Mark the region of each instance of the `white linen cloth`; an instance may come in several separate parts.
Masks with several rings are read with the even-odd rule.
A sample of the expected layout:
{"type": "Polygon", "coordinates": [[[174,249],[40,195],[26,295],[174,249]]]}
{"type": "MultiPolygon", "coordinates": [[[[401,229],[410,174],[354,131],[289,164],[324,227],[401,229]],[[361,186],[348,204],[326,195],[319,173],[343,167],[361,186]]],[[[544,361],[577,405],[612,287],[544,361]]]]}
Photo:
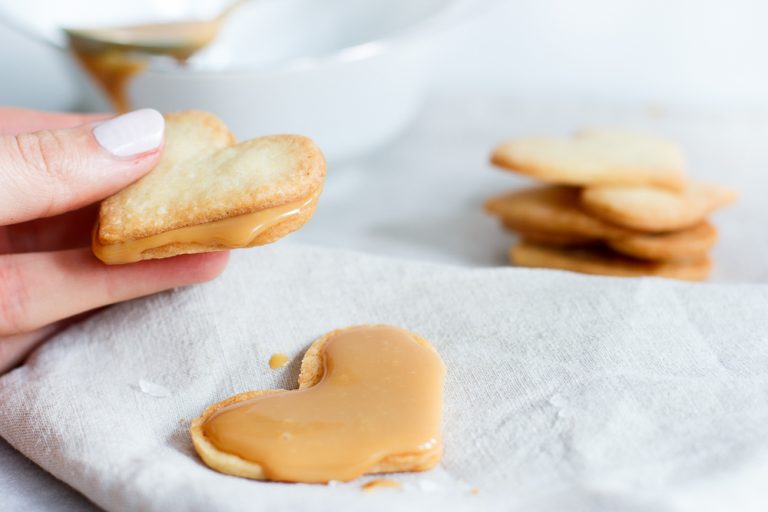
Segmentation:
{"type": "MultiPolygon", "coordinates": [[[[570,99],[497,97],[469,94],[432,97],[414,124],[392,144],[365,159],[343,166],[331,165],[320,206],[311,223],[279,244],[299,242],[384,254],[412,260],[445,262],[466,266],[506,266],[505,254],[514,237],[501,231],[497,223],[482,212],[482,201],[490,195],[527,183],[524,178],[490,168],[486,159],[494,142],[513,135],[565,133],[586,126],[619,126],[663,135],[681,143],[687,155],[690,175],[728,184],[741,193],[737,203],[714,216],[720,231],[720,240],[713,253],[715,268],[711,282],[768,283],[768,238],[764,224],[768,218],[768,203],[765,199],[768,176],[763,170],[768,166],[768,113],[757,111],[708,112],[668,106],[664,108],[570,99]]],[[[0,510],[54,510],[58,512],[83,511],[88,505],[80,495],[49,476],[0,438],[0,510]]],[[[734,480],[750,482],[747,476],[733,475],[734,480]]],[[[704,491],[703,502],[712,502],[704,491]]],[[[0,402],[0,415],[5,412],[0,402]]]]}
{"type": "Polygon", "coordinates": [[[117,305],[70,329],[39,349],[26,365],[0,378],[0,435],[35,462],[107,510],[418,510],[438,506],[446,510],[647,510],[766,509],[768,494],[764,483],[768,465],[768,285],[690,284],[663,280],[586,277],[568,273],[507,268],[477,269],[402,261],[340,251],[282,244],[236,253],[224,275],[214,282],[117,305]],[[334,486],[263,483],[222,475],[205,467],[194,454],[187,431],[190,420],[212,403],[244,390],[294,387],[302,352],[315,338],[332,329],[360,323],[390,323],[413,330],[433,342],[448,367],[445,391],[444,458],[438,470],[393,476],[404,488],[362,493],[359,481],[334,486]],[[271,370],[266,363],[273,352],[287,352],[294,360],[283,370],[271,370]]]}

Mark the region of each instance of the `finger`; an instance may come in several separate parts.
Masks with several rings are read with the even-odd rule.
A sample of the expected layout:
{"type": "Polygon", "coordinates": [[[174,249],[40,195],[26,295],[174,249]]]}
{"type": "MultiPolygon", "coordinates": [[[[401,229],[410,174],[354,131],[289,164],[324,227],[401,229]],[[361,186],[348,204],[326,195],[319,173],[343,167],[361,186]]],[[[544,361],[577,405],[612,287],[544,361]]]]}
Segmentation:
{"type": "Polygon", "coordinates": [[[0,375],[13,368],[23,361],[30,352],[37,346],[60,329],[59,323],[45,326],[31,332],[4,337],[0,337],[0,375]]]}
{"type": "Polygon", "coordinates": [[[166,259],[145,261],[130,265],[107,266],[103,264],[94,257],[89,249],[76,249],[65,251],[6,255],[0,256],[0,336],[28,332],[64,318],[105,305],[127,300],[176,287],[210,280],[223,271],[227,260],[227,252],[221,252],[182,256],[166,259]]]}
{"type": "Polygon", "coordinates": [[[98,212],[98,204],[93,204],[76,210],[52,217],[34,220],[8,226],[0,227],[0,254],[52,251],[90,246],[91,240],[91,234],[98,212]]]}
{"type": "Polygon", "coordinates": [[[69,128],[106,119],[111,116],[107,114],[58,113],[46,112],[9,107],[0,109],[0,135],[24,133],[47,129],[69,128]]]}
{"type": "Polygon", "coordinates": [[[152,169],[158,160],[163,138],[164,120],[159,112],[149,109],[142,109],[99,123],[91,123],[74,128],[45,130],[17,135],[0,135],[0,225],[13,224],[36,218],[51,216],[81,207],[101,199],[128,185],[152,169]]]}
{"type": "Polygon", "coordinates": [[[75,323],[84,320],[100,309],[98,309],[71,317],[45,326],[30,332],[8,336],[0,336],[0,375],[22,363],[32,351],[55,334],[75,323]]]}

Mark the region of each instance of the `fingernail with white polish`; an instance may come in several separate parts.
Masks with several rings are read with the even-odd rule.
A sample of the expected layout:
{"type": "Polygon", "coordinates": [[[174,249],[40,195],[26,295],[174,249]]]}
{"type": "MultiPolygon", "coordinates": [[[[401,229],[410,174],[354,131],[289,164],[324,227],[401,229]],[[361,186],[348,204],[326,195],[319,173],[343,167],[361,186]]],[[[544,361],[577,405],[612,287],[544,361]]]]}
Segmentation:
{"type": "Polygon", "coordinates": [[[153,109],[140,109],[119,116],[99,124],[93,129],[94,136],[101,146],[115,156],[120,157],[126,157],[146,152],[155,149],[162,144],[164,129],[164,118],[159,112],[153,109]]]}

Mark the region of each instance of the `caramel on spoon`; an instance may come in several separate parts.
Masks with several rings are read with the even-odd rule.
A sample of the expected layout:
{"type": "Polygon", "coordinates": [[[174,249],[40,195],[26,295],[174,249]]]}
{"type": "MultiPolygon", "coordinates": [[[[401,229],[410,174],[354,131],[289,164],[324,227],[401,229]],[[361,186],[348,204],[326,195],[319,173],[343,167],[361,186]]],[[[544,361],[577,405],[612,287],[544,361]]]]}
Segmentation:
{"type": "Polygon", "coordinates": [[[64,28],[70,47],[83,67],[105,91],[117,112],[124,112],[130,109],[125,93],[125,87],[129,80],[146,66],[145,59],[140,55],[166,55],[184,61],[216,39],[225,18],[249,0],[235,0],[214,19],[158,23],[118,27],[88,28],[64,28]]]}

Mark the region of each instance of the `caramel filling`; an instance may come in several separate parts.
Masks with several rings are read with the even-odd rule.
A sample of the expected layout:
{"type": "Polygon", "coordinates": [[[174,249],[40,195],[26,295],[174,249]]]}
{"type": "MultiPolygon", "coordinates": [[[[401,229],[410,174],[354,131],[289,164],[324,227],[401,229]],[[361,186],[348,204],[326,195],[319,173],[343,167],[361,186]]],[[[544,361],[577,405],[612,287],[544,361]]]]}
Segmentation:
{"type": "Polygon", "coordinates": [[[92,250],[99,259],[108,264],[122,264],[140,261],[144,252],[150,250],[173,244],[191,244],[206,247],[231,249],[249,246],[256,237],[271,227],[291,217],[300,215],[313,207],[320,193],[319,189],[306,198],[264,210],[197,225],[184,227],[164,232],[144,238],[112,244],[102,244],[98,237],[99,226],[93,231],[92,250]]]}
{"type": "Polygon", "coordinates": [[[415,342],[410,334],[399,328],[384,326],[360,326],[341,331],[327,340],[322,350],[322,379],[314,386],[299,390],[267,394],[232,404],[216,412],[203,425],[204,435],[218,450],[261,465],[269,480],[303,482],[348,481],[360,476],[387,456],[420,456],[439,452],[441,444],[440,435],[444,366],[436,352],[415,342]]]}
{"type": "Polygon", "coordinates": [[[222,18],[209,21],[148,24],[134,26],[90,29],[65,29],[71,50],[84,69],[101,88],[107,96],[118,114],[132,109],[126,94],[126,86],[132,78],[146,67],[146,57],[141,54],[167,55],[183,63],[192,55],[212,42],[218,34],[222,18]]]}
{"type": "Polygon", "coordinates": [[[290,360],[290,359],[286,354],[276,353],[271,356],[269,360],[269,367],[272,369],[276,369],[284,367],[290,360]]]}
{"type": "Polygon", "coordinates": [[[71,43],[76,58],[82,67],[87,72],[103,91],[118,114],[127,112],[132,109],[126,94],[126,88],[129,81],[146,67],[146,62],[142,59],[137,58],[118,50],[108,50],[97,52],[80,51],[71,43]]]}

